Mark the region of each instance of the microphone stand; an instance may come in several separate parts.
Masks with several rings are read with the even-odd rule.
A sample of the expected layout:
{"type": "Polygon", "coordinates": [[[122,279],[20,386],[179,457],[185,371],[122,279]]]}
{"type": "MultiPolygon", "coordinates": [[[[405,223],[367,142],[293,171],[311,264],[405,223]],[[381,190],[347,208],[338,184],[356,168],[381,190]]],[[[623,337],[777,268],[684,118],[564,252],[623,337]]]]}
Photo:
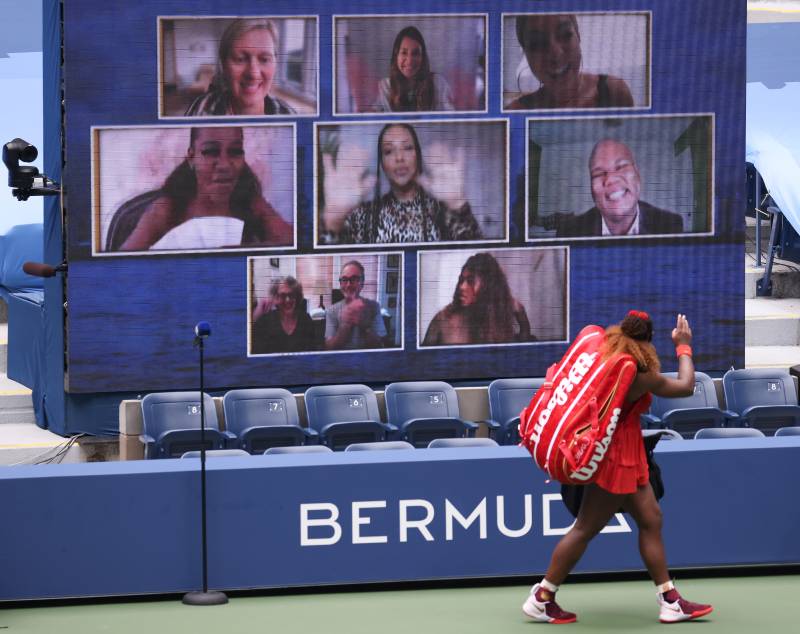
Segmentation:
{"type": "Polygon", "coordinates": [[[204,340],[206,335],[201,335],[196,327],[195,345],[199,346],[200,372],[200,405],[201,433],[200,437],[201,443],[200,453],[201,467],[200,471],[201,477],[201,508],[202,574],[202,591],[190,591],[183,595],[182,602],[187,605],[220,605],[228,603],[228,598],[223,591],[208,591],[207,548],[206,487],[206,476],[205,419],[204,384],[204,340]]]}

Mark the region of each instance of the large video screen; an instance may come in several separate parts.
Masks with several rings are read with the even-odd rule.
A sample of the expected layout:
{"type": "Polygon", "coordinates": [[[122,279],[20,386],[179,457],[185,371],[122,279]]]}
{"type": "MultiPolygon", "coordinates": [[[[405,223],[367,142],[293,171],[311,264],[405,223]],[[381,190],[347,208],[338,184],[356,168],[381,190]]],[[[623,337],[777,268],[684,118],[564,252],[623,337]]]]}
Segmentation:
{"type": "Polygon", "coordinates": [[[199,375],[192,326],[208,320],[205,381],[209,389],[431,379],[488,380],[500,377],[543,376],[583,325],[618,322],[630,309],[647,310],[656,321],[655,341],[671,370],[669,334],[679,311],[693,320],[697,368],[712,373],[743,364],[742,180],[739,176],[744,148],[744,10],[725,0],[643,0],[632,5],[581,0],[540,2],[452,0],[446,2],[195,0],[81,0],[64,4],[64,211],[67,229],[66,388],[73,393],[192,389],[199,375]]]}

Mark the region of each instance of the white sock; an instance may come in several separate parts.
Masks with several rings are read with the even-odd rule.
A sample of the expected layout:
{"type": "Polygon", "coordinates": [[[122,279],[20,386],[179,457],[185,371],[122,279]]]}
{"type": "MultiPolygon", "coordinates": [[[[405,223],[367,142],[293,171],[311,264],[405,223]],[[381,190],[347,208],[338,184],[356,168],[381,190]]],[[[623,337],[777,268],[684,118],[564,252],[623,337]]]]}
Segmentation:
{"type": "Polygon", "coordinates": [[[552,593],[556,593],[560,587],[550,582],[545,578],[540,582],[540,586],[546,590],[552,593]]]}
{"type": "Polygon", "coordinates": [[[672,580],[668,580],[668,581],[662,584],[656,586],[657,591],[660,595],[665,593],[676,588],[672,580]]]}

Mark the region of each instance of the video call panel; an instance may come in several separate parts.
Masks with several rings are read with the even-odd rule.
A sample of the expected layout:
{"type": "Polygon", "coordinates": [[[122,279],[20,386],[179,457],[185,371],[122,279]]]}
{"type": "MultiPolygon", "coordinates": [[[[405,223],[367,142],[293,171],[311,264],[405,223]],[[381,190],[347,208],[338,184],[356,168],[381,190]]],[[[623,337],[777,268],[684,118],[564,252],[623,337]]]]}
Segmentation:
{"type": "MultiPolygon", "coordinates": [[[[743,138],[735,107],[721,97],[738,79],[729,61],[744,52],[721,37],[727,20],[721,8],[714,24],[700,18],[696,4],[658,0],[625,12],[582,0],[538,10],[527,2],[451,2],[434,13],[421,1],[388,10],[384,3],[310,2],[241,2],[222,11],[212,0],[177,5],[159,0],[143,0],[127,10],[129,38],[120,48],[107,12],[65,7],[66,140],[67,248],[72,265],[68,292],[68,390],[78,392],[187,388],[195,378],[185,342],[187,325],[204,319],[216,325],[208,372],[219,387],[417,379],[489,379],[501,376],[541,376],[581,326],[619,320],[621,299],[666,320],[691,290],[675,287],[675,272],[713,253],[715,262],[734,264],[736,247],[719,193],[739,186],[723,165],[733,162],[743,138]],[[76,82],[87,60],[112,57],[120,65],[114,89],[90,76],[76,82]],[[680,54],[699,39],[710,46],[680,54]],[[119,368],[122,358],[137,360],[133,367],[119,368]]],[[[742,342],[735,312],[708,289],[692,315],[721,322],[709,360],[733,357],[742,342]]]]}
{"type": "Polygon", "coordinates": [[[221,249],[290,248],[295,245],[295,124],[281,124],[240,126],[236,125],[160,126],[129,128],[97,128],[93,129],[94,161],[94,233],[93,248],[95,255],[147,255],[159,253],[197,252],[221,249]]]}
{"type": "Polygon", "coordinates": [[[487,95],[486,76],[488,14],[408,15],[355,16],[334,15],[334,46],[335,68],[334,113],[339,114],[370,114],[422,112],[485,112],[487,95]]]}
{"type": "Polygon", "coordinates": [[[701,115],[633,116],[624,118],[548,119],[528,119],[527,162],[528,239],[580,239],[641,238],[690,234],[710,234],[713,230],[713,193],[714,114],[701,115]]]}
{"type": "Polygon", "coordinates": [[[473,242],[503,241],[507,239],[507,168],[507,121],[479,120],[396,121],[376,123],[317,124],[316,130],[317,246],[473,242]]]}

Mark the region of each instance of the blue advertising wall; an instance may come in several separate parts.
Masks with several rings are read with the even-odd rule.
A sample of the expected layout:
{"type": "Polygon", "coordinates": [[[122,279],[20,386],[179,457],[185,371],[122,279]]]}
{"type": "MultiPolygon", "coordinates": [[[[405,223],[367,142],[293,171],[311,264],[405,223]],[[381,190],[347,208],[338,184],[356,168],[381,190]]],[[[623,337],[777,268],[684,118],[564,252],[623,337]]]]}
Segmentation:
{"type": "MultiPolygon", "coordinates": [[[[553,546],[573,521],[560,501],[558,484],[547,482],[523,448],[498,447],[217,458],[207,463],[209,588],[236,589],[509,576],[534,576],[545,571],[553,546]]],[[[183,459],[53,466],[24,466],[0,472],[7,518],[0,526],[0,600],[184,592],[201,586],[199,460],[183,459]]],[[[776,483],[794,481],[800,445],[796,437],[661,442],[656,452],[667,491],[663,500],[665,549],[672,569],[800,563],[800,542],[796,537],[800,509],[776,483]]],[[[635,525],[628,516],[618,515],[591,544],[575,572],[642,571],[635,525]]]]}
{"type": "MultiPolygon", "coordinates": [[[[417,338],[417,252],[436,247],[403,247],[403,349],[379,352],[247,357],[248,255],[276,255],[270,251],[225,253],[96,257],[92,249],[92,127],[188,125],[187,121],[159,119],[157,16],[319,16],[319,116],[279,118],[296,125],[297,187],[296,248],[278,252],[280,256],[321,253],[314,245],[315,185],[314,124],[363,120],[357,116],[334,114],[333,15],[487,13],[486,112],[458,114],[459,119],[504,119],[508,121],[508,242],[483,248],[542,246],[526,239],[526,171],[527,117],[557,118],[713,114],[712,228],[701,235],[579,241],[561,239],[546,246],[568,246],[567,339],[588,323],[608,324],[619,320],[630,307],[649,311],[657,326],[655,342],[659,349],[670,350],[669,334],[676,312],[688,313],[695,328],[695,358],[699,369],[713,373],[744,364],[744,329],[741,210],[744,206],[741,160],[744,145],[745,3],[725,0],[655,0],[504,2],[456,1],[397,5],[393,2],[274,2],[205,0],[191,3],[164,0],[100,3],[95,0],[77,0],[64,5],[65,154],[66,250],[70,265],[67,292],[65,431],[114,431],[113,409],[123,393],[190,388],[196,384],[196,359],[191,347],[192,328],[199,319],[210,321],[214,330],[206,355],[206,385],[213,389],[274,385],[289,386],[336,382],[383,382],[424,378],[452,380],[544,375],[546,368],[565,351],[565,342],[419,350],[417,338]],[[630,112],[509,112],[501,108],[501,33],[503,12],[651,12],[650,106],[630,112]],[[95,404],[107,414],[78,418],[78,412],[95,412],[95,404]]],[[[405,120],[449,118],[441,113],[397,117],[405,120]]],[[[61,239],[55,230],[46,237],[51,248],[61,239]]],[[[674,359],[666,354],[665,370],[674,370],[674,359]]],[[[348,253],[371,252],[356,245],[348,253]]]]}

